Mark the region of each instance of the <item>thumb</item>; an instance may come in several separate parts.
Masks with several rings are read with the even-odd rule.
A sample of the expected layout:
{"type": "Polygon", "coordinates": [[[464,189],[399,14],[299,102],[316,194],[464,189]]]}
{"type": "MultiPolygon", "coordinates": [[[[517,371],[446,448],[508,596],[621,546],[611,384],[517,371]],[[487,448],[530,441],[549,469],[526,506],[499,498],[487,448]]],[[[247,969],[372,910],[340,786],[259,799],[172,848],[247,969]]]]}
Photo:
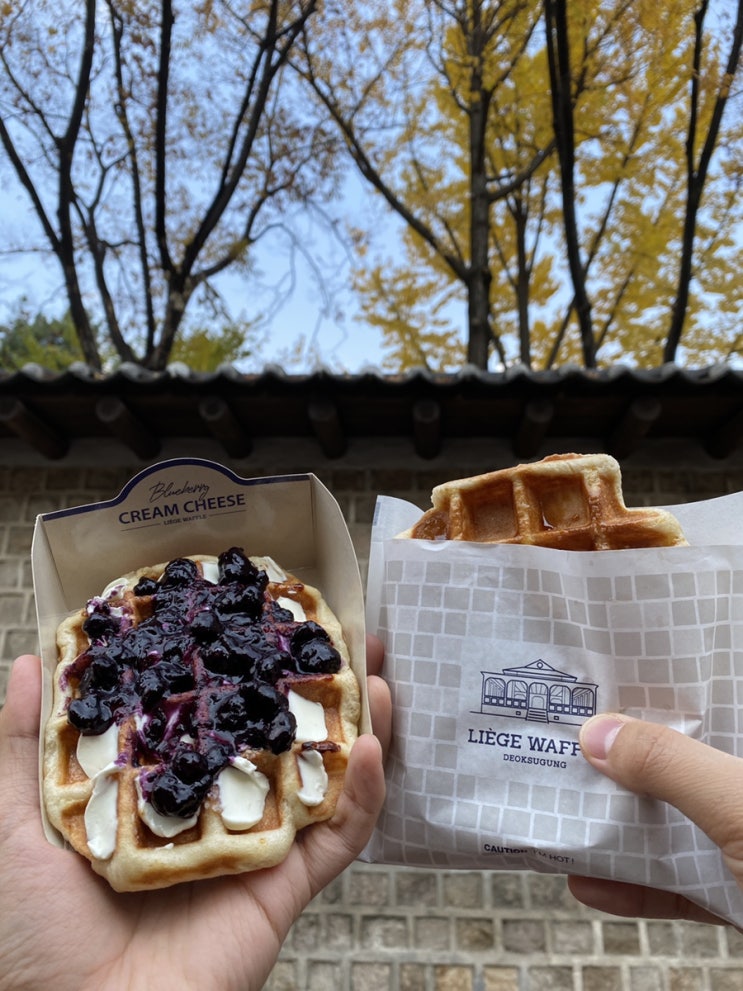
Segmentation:
{"type": "Polygon", "coordinates": [[[39,720],[41,689],[41,663],[39,658],[33,655],[23,655],[14,662],[8,683],[5,703],[0,713],[0,766],[4,770],[0,780],[0,806],[7,814],[3,819],[20,816],[24,819],[35,812],[38,817],[38,766],[39,720]]]}
{"type": "Polygon", "coordinates": [[[385,787],[382,748],[378,739],[369,733],[358,737],[351,750],[343,790],[332,819],[301,834],[313,895],[327,884],[359,855],[370,838],[385,798],[385,787]]]}
{"type": "Polygon", "coordinates": [[[642,721],[618,714],[601,714],[587,721],[581,729],[580,742],[584,756],[598,770],[630,791],[667,802],[699,826],[723,851],[729,866],[739,881],[743,884],[743,760],[708,746],[668,727],[642,721]]]}

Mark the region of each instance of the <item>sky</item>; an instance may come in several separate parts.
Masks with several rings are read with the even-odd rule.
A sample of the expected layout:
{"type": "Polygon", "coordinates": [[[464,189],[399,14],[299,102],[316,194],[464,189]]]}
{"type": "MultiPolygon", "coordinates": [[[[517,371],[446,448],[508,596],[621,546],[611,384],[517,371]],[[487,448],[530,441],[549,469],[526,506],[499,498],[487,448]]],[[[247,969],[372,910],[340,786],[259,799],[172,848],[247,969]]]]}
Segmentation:
{"type": "MultiPolygon", "coordinates": [[[[312,265],[300,251],[294,251],[292,275],[286,236],[278,235],[258,246],[256,257],[260,279],[254,280],[227,272],[218,284],[234,319],[251,319],[257,311],[267,315],[266,327],[260,330],[259,364],[274,363],[294,372],[307,371],[309,365],[323,364],[338,372],[358,372],[368,366],[379,367],[383,357],[380,334],[361,320],[351,287],[351,259],[338,242],[315,226],[310,230],[294,226],[306,252],[322,270],[326,296],[320,291],[312,265]],[[302,359],[291,360],[299,336],[306,342],[302,359]]],[[[9,252],[7,236],[0,251],[0,324],[11,320],[18,314],[19,300],[26,298],[25,310],[32,316],[40,312],[51,318],[63,315],[67,306],[59,265],[51,255],[23,255],[9,252]]],[[[30,232],[40,242],[39,226],[22,189],[6,191],[0,228],[21,240],[30,232]]],[[[353,177],[346,186],[347,210],[375,210],[377,232],[388,250],[394,250],[399,236],[391,219],[387,225],[381,223],[378,205],[353,177]]],[[[249,360],[243,370],[257,370],[249,360]]]]}
{"type": "MultiPolygon", "coordinates": [[[[258,313],[263,316],[256,361],[278,364],[290,371],[304,371],[321,363],[333,370],[355,372],[370,366],[379,367],[385,355],[379,331],[364,322],[350,284],[352,262],[339,245],[316,227],[301,234],[300,223],[292,225],[307,253],[293,252],[295,282],[289,289],[289,256],[281,233],[258,245],[255,252],[260,281],[227,271],[219,282],[234,323],[250,323],[258,313]],[[322,273],[325,296],[313,273],[313,263],[322,273]]],[[[58,264],[50,254],[20,256],[9,252],[9,243],[42,239],[25,193],[17,187],[4,190],[0,234],[0,324],[13,319],[19,312],[20,299],[26,298],[25,312],[32,316],[41,311],[51,317],[62,316],[67,306],[58,264]]],[[[402,254],[401,221],[395,221],[378,198],[368,190],[352,167],[338,212],[351,216],[357,227],[374,231],[379,256],[395,258],[402,254]]],[[[461,302],[450,311],[451,325],[465,331],[461,302]]],[[[563,285],[553,300],[566,304],[572,292],[563,271],[563,285]]],[[[711,319],[720,320],[713,304],[709,306],[711,319]]],[[[7,183],[8,170],[1,169],[7,183]]]]}

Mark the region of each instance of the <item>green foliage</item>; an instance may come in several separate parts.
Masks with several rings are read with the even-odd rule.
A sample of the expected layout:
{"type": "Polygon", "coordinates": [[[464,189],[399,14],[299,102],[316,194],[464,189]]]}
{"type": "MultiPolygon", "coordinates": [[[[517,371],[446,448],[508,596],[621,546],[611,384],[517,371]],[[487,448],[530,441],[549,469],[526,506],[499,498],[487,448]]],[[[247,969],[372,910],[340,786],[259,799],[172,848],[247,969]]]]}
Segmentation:
{"type": "MultiPolygon", "coordinates": [[[[21,312],[6,325],[0,325],[0,369],[4,371],[17,371],[29,364],[36,364],[52,372],[63,371],[73,363],[84,359],[74,325],[69,313],[60,318],[49,318],[41,314],[34,316],[21,312]]],[[[214,372],[220,365],[237,363],[253,355],[256,349],[252,329],[228,324],[220,329],[198,327],[186,329],[177,337],[170,360],[184,363],[195,372],[214,372]]],[[[104,363],[110,371],[118,362],[118,357],[109,353],[104,363]]],[[[102,347],[101,351],[105,358],[106,350],[102,347]]]]}
{"type": "Polygon", "coordinates": [[[71,317],[68,312],[61,318],[48,318],[40,314],[33,317],[21,314],[6,325],[0,325],[0,368],[4,371],[16,371],[28,364],[35,364],[54,372],[62,371],[75,362],[84,359],[71,317]]]}

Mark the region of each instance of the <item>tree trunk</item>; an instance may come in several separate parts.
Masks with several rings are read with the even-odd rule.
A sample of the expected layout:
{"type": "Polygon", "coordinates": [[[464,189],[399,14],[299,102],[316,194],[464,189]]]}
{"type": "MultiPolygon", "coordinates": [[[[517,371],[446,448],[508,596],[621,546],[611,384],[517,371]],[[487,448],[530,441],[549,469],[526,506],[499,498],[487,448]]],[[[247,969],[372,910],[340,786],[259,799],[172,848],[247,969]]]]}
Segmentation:
{"type": "Polygon", "coordinates": [[[166,368],[175,341],[183,320],[189,300],[193,291],[193,285],[179,273],[176,273],[169,283],[168,294],[162,328],[157,343],[147,354],[145,360],[145,367],[155,371],[162,371],[166,368]]]}
{"type": "Polygon", "coordinates": [[[483,370],[487,369],[492,338],[487,313],[489,305],[490,272],[486,271],[472,272],[468,285],[468,320],[467,363],[483,370]]]}
{"type": "Polygon", "coordinates": [[[577,221],[574,176],[575,146],[568,28],[567,21],[567,0],[545,0],[545,15],[548,59],[551,84],[554,126],[561,176],[563,215],[567,257],[574,291],[575,309],[578,320],[585,368],[594,368],[596,363],[591,311],[591,306],[586,287],[585,269],[581,261],[577,221]]]}
{"type": "Polygon", "coordinates": [[[74,102],[64,135],[55,139],[58,155],[58,205],[57,212],[59,232],[54,248],[62,267],[71,315],[86,362],[94,371],[101,371],[102,365],[95,336],[82,296],[76,262],[72,215],[76,202],[76,195],[72,180],[73,161],[89,93],[95,41],[96,9],[95,0],[87,0],[84,39],[76,81],[74,102]]]}
{"type": "Polygon", "coordinates": [[[526,244],[527,213],[520,198],[518,196],[512,214],[516,227],[517,251],[517,271],[515,284],[518,322],[519,348],[519,357],[522,364],[527,368],[531,368],[531,333],[529,313],[530,287],[530,270],[526,244]]]}
{"type": "Polygon", "coordinates": [[[468,38],[469,56],[471,60],[470,89],[472,100],[469,112],[470,201],[470,263],[467,283],[468,303],[468,323],[467,362],[481,369],[487,369],[492,334],[490,327],[490,289],[492,278],[489,261],[491,204],[487,186],[486,155],[485,142],[490,93],[484,89],[482,66],[484,44],[480,5],[476,2],[472,6],[472,23],[468,38]]]}

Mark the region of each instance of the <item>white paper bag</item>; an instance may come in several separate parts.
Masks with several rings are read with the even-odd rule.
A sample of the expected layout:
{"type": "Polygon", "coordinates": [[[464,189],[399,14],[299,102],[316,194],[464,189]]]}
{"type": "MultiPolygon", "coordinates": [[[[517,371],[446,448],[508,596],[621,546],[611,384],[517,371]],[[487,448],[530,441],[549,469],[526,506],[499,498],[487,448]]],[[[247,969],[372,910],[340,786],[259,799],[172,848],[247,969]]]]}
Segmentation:
{"type": "Polygon", "coordinates": [[[593,769],[580,754],[577,737],[581,724],[597,711],[619,711],[667,725],[729,753],[743,757],[743,517],[743,493],[703,503],[671,508],[694,546],[606,552],[568,552],[536,547],[393,539],[421,516],[418,507],[385,496],[378,500],[371,547],[367,595],[367,627],[386,644],[385,674],[393,694],[393,741],[387,769],[388,798],[365,858],[380,863],[470,869],[524,869],[618,879],[678,892],[736,924],[743,924],[743,896],[710,839],[679,812],[663,803],[630,794],[593,769]]]}

